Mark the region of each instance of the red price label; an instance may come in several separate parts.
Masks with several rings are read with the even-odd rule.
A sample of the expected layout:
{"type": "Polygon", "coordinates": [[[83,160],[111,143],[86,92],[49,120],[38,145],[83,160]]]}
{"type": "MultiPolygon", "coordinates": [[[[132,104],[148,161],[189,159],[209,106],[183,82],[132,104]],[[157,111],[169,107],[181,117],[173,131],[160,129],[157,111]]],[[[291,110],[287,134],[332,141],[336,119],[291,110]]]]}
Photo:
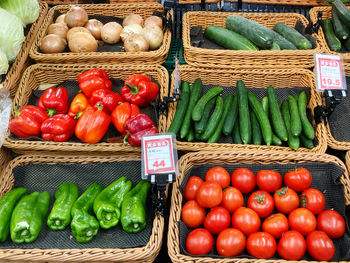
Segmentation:
{"type": "Polygon", "coordinates": [[[319,91],[330,90],[341,90],[345,88],[344,78],[343,75],[342,62],[341,57],[332,55],[316,54],[315,57],[316,70],[317,82],[317,88],[319,91]]]}

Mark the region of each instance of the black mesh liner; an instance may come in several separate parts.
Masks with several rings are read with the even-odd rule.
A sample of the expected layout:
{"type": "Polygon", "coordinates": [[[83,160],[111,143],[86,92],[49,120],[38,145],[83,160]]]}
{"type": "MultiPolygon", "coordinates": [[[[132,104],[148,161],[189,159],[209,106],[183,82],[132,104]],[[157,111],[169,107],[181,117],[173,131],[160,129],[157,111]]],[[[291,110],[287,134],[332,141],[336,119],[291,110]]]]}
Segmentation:
{"type": "MultiPolygon", "coordinates": [[[[97,182],[101,184],[105,187],[122,176],[125,176],[132,181],[134,186],[141,180],[140,168],[141,164],[140,161],[126,161],[124,162],[85,164],[57,164],[53,165],[43,164],[32,164],[16,167],[13,171],[15,178],[15,187],[23,186],[27,188],[29,193],[36,191],[42,192],[47,190],[51,196],[49,211],[51,211],[52,205],[54,201],[54,193],[62,182],[72,182],[76,183],[79,189],[81,195],[92,182],[97,182]]],[[[31,249],[35,248],[48,249],[64,249],[105,248],[128,248],[145,246],[149,240],[152,229],[154,216],[152,211],[151,192],[147,201],[147,225],[145,229],[138,233],[128,233],[123,230],[120,221],[117,226],[108,230],[104,230],[100,228],[99,232],[90,243],[81,244],[76,241],[72,234],[69,225],[65,230],[59,231],[54,231],[48,228],[46,224],[47,217],[37,240],[32,243],[26,244],[16,244],[10,241],[10,236],[7,241],[0,244],[0,248],[27,248],[31,249]]]]}
{"type": "MultiPolygon", "coordinates": [[[[54,86],[55,87],[63,87],[67,89],[69,97],[69,106],[75,96],[79,91],[79,83],[74,80],[67,80],[54,86]]],[[[151,105],[141,108],[141,112],[146,114],[152,119],[153,123],[157,126],[158,120],[156,109],[154,104],[149,104],[151,105]]],[[[106,133],[101,142],[106,142],[108,138],[116,137],[121,135],[114,126],[112,121],[106,133]]],[[[37,105],[39,98],[43,94],[44,90],[34,90],[29,98],[28,105],[37,105]]],[[[124,80],[118,79],[110,78],[112,85],[112,91],[116,92],[120,94],[120,92],[124,84],[124,80]]],[[[45,141],[38,137],[32,137],[27,139],[19,138],[12,134],[10,136],[11,139],[25,140],[38,141],[45,141]]],[[[80,140],[74,136],[68,141],[75,142],[80,142],[80,140]]],[[[152,77],[152,81],[157,83],[158,87],[159,85],[152,77]]]]}
{"type": "MultiPolygon", "coordinates": [[[[231,175],[234,170],[240,167],[245,167],[251,169],[256,174],[260,169],[274,170],[278,171],[283,176],[287,171],[301,167],[307,168],[311,173],[313,178],[311,186],[321,191],[324,195],[326,199],[326,209],[333,209],[340,213],[345,218],[347,227],[345,235],[341,238],[333,240],[336,251],[332,261],[350,260],[350,240],[348,224],[345,214],[345,202],[343,185],[340,183],[339,179],[343,172],[341,167],[331,163],[304,163],[302,164],[250,164],[244,165],[240,164],[230,165],[219,165],[226,169],[231,175]]],[[[205,180],[205,175],[208,169],[218,165],[207,164],[193,167],[186,176],[181,185],[181,190],[182,192],[190,176],[196,175],[205,180]]],[[[187,236],[191,230],[182,221],[178,222],[180,238],[180,249],[182,254],[191,255],[186,250],[186,240],[187,236]]],[[[214,242],[213,250],[208,254],[203,256],[208,256],[216,258],[224,258],[217,254],[214,242]]],[[[255,258],[248,254],[246,250],[236,258],[255,258]]],[[[312,259],[310,255],[306,253],[302,260],[310,260],[312,259]]],[[[244,194],[245,204],[246,205],[249,195],[244,194]]],[[[271,259],[279,259],[277,254],[271,259]]],[[[184,206],[185,199],[182,204],[184,206]]],[[[216,236],[214,238],[216,241],[216,236]]]]}

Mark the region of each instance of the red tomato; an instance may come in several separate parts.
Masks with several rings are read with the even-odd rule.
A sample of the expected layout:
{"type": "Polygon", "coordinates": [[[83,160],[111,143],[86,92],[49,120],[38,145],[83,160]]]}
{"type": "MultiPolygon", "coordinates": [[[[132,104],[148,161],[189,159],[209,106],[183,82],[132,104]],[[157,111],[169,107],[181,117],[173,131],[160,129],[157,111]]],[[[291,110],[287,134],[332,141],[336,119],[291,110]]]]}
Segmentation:
{"type": "Polygon", "coordinates": [[[191,228],[195,228],[201,225],[205,219],[206,213],[205,209],[198,204],[196,200],[191,200],[187,202],[186,202],[182,209],[181,213],[183,222],[189,227],[191,228]]]}
{"type": "Polygon", "coordinates": [[[274,209],[274,201],[271,195],[267,192],[262,190],[258,190],[250,195],[250,196],[247,203],[247,207],[252,209],[258,214],[260,218],[264,218],[270,215],[274,209]]]}
{"type": "Polygon", "coordinates": [[[231,181],[232,185],[238,189],[243,193],[248,193],[252,191],[255,187],[256,183],[256,181],[254,173],[250,170],[246,168],[238,168],[232,173],[231,177],[231,181]]]}
{"type": "Polygon", "coordinates": [[[268,192],[273,192],[277,190],[281,187],[282,183],[282,178],[281,174],[276,171],[270,170],[261,170],[257,173],[256,177],[257,185],[260,188],[258,189],[264,190],[268,192]]]}
{"type": "Polygon", "coordinates": [[[274,214],[267,218],[265,220],[262,225],[262,230],[270,234],[275,238],[277,239],[281,237],[283,233],[288,231],[289,227],[288,220],[286,216],[281,213],[276,213],[278,214],[274,214]]]}
{"type": "Polygon", "coordinates": [[[197,201],[202,207],[211,208],[218,206],[221,203],[222,199],[222,195],[223,195],[221,186],[217,183],[213,182],[203,182],[202,184],[197,191],[196,195],[196,199],[197,201]]]}
{"type": "Polygon", "coordinates": [[[290,228],[299,232],[303,235],[305,236],[316,229],[316,227],[317,223],[316,218],[313,213],[309,210],[305,208],[297,208],[290,213],[288,218],[289,222],[290,228]]]}
{"type": "Polygon", "coordinates": [[[299,207],[299,197],[295,191],[287,187],[283,187],[274,193],[274,198],[275,206],[277,210],[283,213],[288,214],[295,209],[299,207]]]}
{"type": "Polygon", "coordinates": [[[317,222],[318,230],[320,230],[324,232],[331,238],[339,238],[343,236],[345,231],[345,221],[343,217],[336,211],[332,210],[324,210],[319,214],[317,218],[317,222]]]}
{"type": "Polygon", "coordinates": [[[222,256],[231,257],[239,255],[244,251],[246,241],[245,237],[242,232],[236,229],[232,228],[228,228],[220,232],[220,233],[217,238],[216,245],[217,250],[218,254],[222,256]]]}
{"type": "Polygon", "coordinates": [[[233,213],[237,208],[242,207],[244,203],[244,199],[242,194],[237,188],[233,187],[228,187],[223,193],[223,197],[221,205],[227,209],[230,213],[233,213]]]}
{"type": "Polygon", "coordinates": [[[231,218],[230,214],[226,208],[222,207],[219,206],[212,209],[207,216],[204,221],[204,225],[205,229],[206,229],[213,234],[217,234],[221,232],[223,230],[229,227],[231,222],[231,218]]]}
{"type": "Polygon", "coordinates": [[[318,190],[313,188],[309,188],[305,190],[304,190],[301,195],[301,207],[309,209],[312,213],[316,215],[323,211],[325,207],[325,198],[323,194],[318,190]]]}
{"type": "Polygon", "coordinates": [[[248,236],[253,233],[258,232],[260,227],[261,223],[260,219],[257,213],[253,210],[249,208],[244,207],[240,207],[233,213],[232,218],[232,226],[240,231],[247,236],[248,236]]]}
{"type": "Polygon", "coordinates": [[[198,228],[189,233],[186,240],[186,248],[188,252],[189,253],[193,255],[200,255],[207,254],[210,252],[212,248],[214,243],[214,239],[212,235],[205,229],[201,228],[198,228]]]}
{"type": "Polygon", "coordinates": [[[278,244],[277,250],[280,257],[287,260],[297,260],[301,259],[304,255],[306,251],[306,242],[304,238],[299,232],[292,230],[291,231],[285,232],[282,236],[278,244]]]}
{"type": "Polygon", "coordinates": [[[325,232],[319,231],[313,231],[308,235],[306,240],[307,244],[307,249],[310,255],[315,259],[319,261],[328,261],[332,259],[335,253],[335,249],[334,245],[332,241],[327,235],[325,232]]]}
{"type": "Polygon", "coordinates": [[[200,177],[196,176],[191,176],[187,182],[185,187],[184,190],[184,196],[186,200],[194,200],[196,196],[196,193],[200,186],[203,182],[203,181],[200,177]]]}
{"type": "Polygon", "coordinates": [[[276,242],[274,238],[271,234],[264,232],[258,232],[250,235],[247,240],[247,250],[250,255],[260,259],[266,259],[271,258],[275,254],[277,247],[277,246],[276,242]]]}
{"type": "Polygon", "coordinates": [[[222,167],[218,166],[209,169],[206,174],[205,180],[209,182],[215,182],[221,185],[222,188],[226,188],[230,183],[230,175],[227,170],[222,167]]]}
{"type": "Polygon", "coordinates": [[[284,177],[284,183],[290,188],[296,191],[297,192],[301,192],[306,189],[309,188],[312,182],[312,177],[309,171],[305,168],[298,168],[298,169],[287,172],[284,177]]]}

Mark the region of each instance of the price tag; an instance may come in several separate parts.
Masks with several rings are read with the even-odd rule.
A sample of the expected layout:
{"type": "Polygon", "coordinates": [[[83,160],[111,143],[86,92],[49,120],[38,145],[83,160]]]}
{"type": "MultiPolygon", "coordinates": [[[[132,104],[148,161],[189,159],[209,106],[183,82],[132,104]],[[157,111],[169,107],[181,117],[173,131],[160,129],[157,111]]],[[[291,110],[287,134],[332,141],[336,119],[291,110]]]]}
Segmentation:
{"type": "Polygon", "coordinates": [[[323,92],[326,90],[346,90],[346,83],[344,71],[343,66],[343,62],[342,57],[335,55],[319,54],[315,54],[314,58],[315,62],[316,82],[316,86],[317,90],[323,92]]]}

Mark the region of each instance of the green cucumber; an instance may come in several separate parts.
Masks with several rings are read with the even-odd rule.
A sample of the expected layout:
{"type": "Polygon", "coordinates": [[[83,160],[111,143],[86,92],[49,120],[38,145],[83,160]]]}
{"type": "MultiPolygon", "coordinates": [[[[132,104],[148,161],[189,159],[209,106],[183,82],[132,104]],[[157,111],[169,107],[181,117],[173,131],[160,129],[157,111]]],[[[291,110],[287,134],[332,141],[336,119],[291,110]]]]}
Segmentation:
{"type": "Polygon", "coordinates": [[[280,46],[275,42],[274,41],[270,49],[271,50],[281,50],[280,46]]]}
{"type": "Polygon", "coordinates": [[[190,94],[190,98],[186,113],[183,119],[183,121],[180,132],[180,138],[185,138],[187,135],[190,129],[190,125],[192,117],[192,111],[201,95],[202,91],[202,82],[200,78],[196,79],[194,83],[190,94]]]}
{"type": "Polygon", "coordinates": [[[224,123],[223,130],[224,131],[222,131],[224,135],[228,135],[232,133],[233,127],[235,122],[237,118],[238,110],[238,102],[237,95],[234,95],[233,100],[230,106],[229,113],[226,118],[224,123]]]}
{"type": "Polygon", "coordinates": [[[340,51],[342,46],[340,41],[336,36],[333,29],[332,20],[328,18],[329,19],[325,19],[322,23],[322,27],[326,41],[328,46],[331,51],[340,51]]]}
{"type": "Polygon", "coordinates": [[[336,36],[337,36],[339,40],[345,40],[349,38],[350,36],[350,32],[348,28],[342,23],[334,7],[332,7],[332,19],[334,32],[336,36]]]}
{"type": "Polygon", "coordinates": [[[251,41],[257,46],[264,49],[270,49],[273,42],[273,37],[270,29],[256,22],[241,16],[228,16],[226,19],[226,28],[239,34],[245,37],[251,41]]]}
{"type": "Polygon", "coordinates": [[[272,139],[272,130],[269,119],[268,120],[268,115],[264,110],[260,102],[257,98],[252,92],[248,92],[248,98],[250,106],[255,114],[260,124],[261,129],[263,137],[265,142],[267,146],[271,145],[272,139]]]}
{"type": "Polygon", "coordinates": [[[268,86],[267,91],[269,103],[269,107],[272,125],[277,136],[283,141],[287,141],[288,137],[287,131],[281,114],[278,100],[275,89],[271,86],[268,86]]]}
{"type": "Polygon", "coordinates": [[[290,112],[290,106],[288,100],[282,101],[281,110],[284,121],[288,134],[288,144],[291,149],[296,150],[300,147],[300,141],[298,136],[294,136],[291,131],[292,126],[291,122],[292,123],[290,112]]]}
{"type": "Polygon", "coordinates": [[[193,122],[191,121],[190,129],[186,137],[187,142],[192,142],[194,140],[195,136],[194,128],[193,126],[193,122]]]}
{"type": "Polygon", "coordinates": [[[181,92],[181,98],[177,104],[177,106],[175,114],[171,124],[168,130],[169,133],[173,133],[176,135],[181,127],[181,125],[187,109],[190,97],[190,90],[189,83],[185,81],[182,83],[181,92]]]}
{"type": "Polygon", "coordinates": [[[243,82],[244,81],[238,80],[236,85],[238,101],[239,126],[240,130],[241,138],[244,144],[249,144],[251,141],[251,125],[249,112],[249,108],[247,92],[246,88],[243,82]]]}
{"type": "Polygon", "coordinates": [[[314,148],[314,146],[313,141],[307,138],[306,137],[306,136],[302,134],[301,133],[299,137],[302,144],[305,148],[310,149],[314,148]]]}
{"type": "Polygon", "coordinates": [[[272,30],[270,31],[274,32],[272,34],[273,38],[273,42],[278,44],[280,48],[280,49],[285,50],[296,50],[297,48],[293,43],[286,39],[276,32],[272,30]]]}
{"type": "Polygon", "coordinates": [[[299,96],[300,95],[296,94],[292,96],[294,97],[294,98],[297,104],[298,104],[299,96]]]}
{"type": "Polygon", "coordinates": [[[199,139],[201,135],[204,131],[206,127],[209,117],[211,111],[215,103],[216,99],[217,98],[212,98],[205,106],[202,116],[200,120],[200,121],[194,123],[196,138],[197,139],[199,139]]]}
{"type": "MultiPolygon", "coordinates": [[[[299,136],[302,130],[302,127],[298,109],[298,105],[293,96],[288,96],[288,101],[290,117],[291,121],[290,122],[291,129],[290,127],[291,134],[295,136],[299,136]]],[[[287,125],[286,123],[286,128],[288,129],[287,125]]]]}
{"type": "Polygon", "coordinates": [[[339,18],[346,26],[350,27],[350,11],[341,0],[336,0],[332,2],[332,6],[335,10],[339,18]]]}
{"type": "Polygon", "coordinates": [[[219,139],[221,135],[224,123],[226,118],[229,113],[230,107],[232,103],[233,99],[233,95],[231,94],[230,94],[224,99],[223,106],[223,112],[220,120],[215,131],[210,137],[207,142],[210,143],[216,143],[219,139]]]}
{"type": "Polygon", "coordinates": [[[307,97],[305,91],[302,91],[299,95],[298,105],[300,118],[301,120],[302,125],[302,129],[304,134],[308,139],[313,140],[315,136],[315,133],[314,128],[307,118],[306,110],[307,104],[307,97]]]}
{"type": "Polygon", "coordinates": [[[210,89],[197,101],[197,102],[192,112],[192,120],[194,121],[198,121],[201,119],[204,109],[206,105],[210,100],[211,99],[215,97],[223,91],[223,88],[221,87],[214,87],[210,89]]]}
{"type": "Polygon", "coordinates": [[[234,125],[232,135],[233,143],[236,144],[243,144],[242,140],[241,139],[239,125],[239,118],[238,116],[234,125]]]}
{"type": "Polygon", "coordinates": [[[262,135],[260,125],[258,120],[254,112],[255,111],[251,111],[250,113],[252,129],[252,140],[254,145],[261,145],[262,143],[262,135]]]}
{"type": "Polygon", "coordinates": [[[216,128],[219,122],[222,115],[224,106],[223,104],[223,100],[219,95],[216,99],[216,105],[214,110],[209,120],[206,128],[202,136],[201,137],[202,140],[207,141],[215,131],[216,128]]]}
{"type": "Polygon", "coordinates": [[[277,23],[274,27],[274,31],[275,31],[282,36],[291,42],[299,49],[305,50],[310,49],[312,49],[312,45],[311,42],[296,30],[293,28],[285,24],[281,23],[277,23]]]}
{"type": "MultiPolygon", "coordinates": [[[[268,116],[269,109],[268,111],[269,106],[268,97],[264,96],[261,102],[261,103],[264,110],[267,114],[268,116]]],[[[270,144],[275,145],[279,146],[282,145],[282,141],[275,135],[273,131],[272,132],[272,143],[270,144]]]]}
{"type": "Polygon", "coordinates": [[[227,29],[221,27],[215,26],[208,26],[205,30],[204,34],[206,38],[228,49],[235,50],[258,50],[258,48],[249,40],[243,36],[227,29]]]}

